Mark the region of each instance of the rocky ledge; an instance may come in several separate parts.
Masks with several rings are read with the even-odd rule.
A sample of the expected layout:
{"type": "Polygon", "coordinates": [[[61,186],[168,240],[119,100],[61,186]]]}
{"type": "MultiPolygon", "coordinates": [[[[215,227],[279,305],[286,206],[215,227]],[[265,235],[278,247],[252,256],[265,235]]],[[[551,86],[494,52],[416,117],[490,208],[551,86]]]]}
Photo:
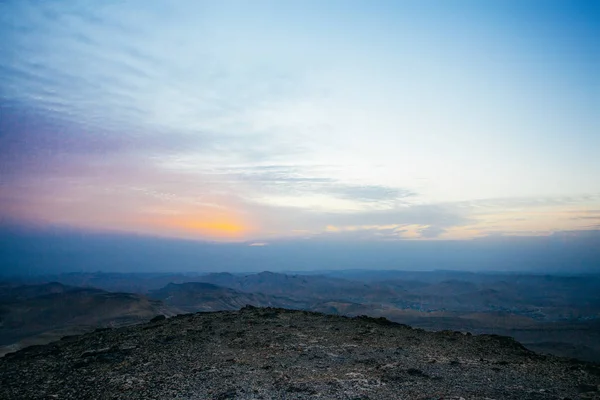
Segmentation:
{"type": "Polygon", "coordinates": [[[239,311],[187,314],[169,318],[156,318],[146,324],[115,329],[100,330],[80,336],[68,337],[48,345],[30,347],[0,359],[0,399],[11,399],[333,399],[559,399],[600,398],[600,366],[531,352],[510,338],[491,335],[472,335],[459,332],[428,332],[380,319],[365,317],[352,318],[280,309],[246,307],[239,311]]]}

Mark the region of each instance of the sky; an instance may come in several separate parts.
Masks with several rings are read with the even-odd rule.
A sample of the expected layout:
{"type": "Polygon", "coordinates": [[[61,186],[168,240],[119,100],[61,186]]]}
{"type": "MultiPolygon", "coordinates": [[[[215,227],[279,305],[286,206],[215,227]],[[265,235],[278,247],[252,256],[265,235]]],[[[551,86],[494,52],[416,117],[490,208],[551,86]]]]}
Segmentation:
{"type": "Polygon", "coordinates": [[[0,226],[41,231],[55,227],[93,233],[129,234],[264,246],[280,241],[357,242],[468,240],[504,237],[577,237],[600,231],[600,73],[600,1],[507,0],[471,1],[163,1],[145,0],[92,2],[69,0],[58,2],[10,0],[0,2],[0,226]]]}

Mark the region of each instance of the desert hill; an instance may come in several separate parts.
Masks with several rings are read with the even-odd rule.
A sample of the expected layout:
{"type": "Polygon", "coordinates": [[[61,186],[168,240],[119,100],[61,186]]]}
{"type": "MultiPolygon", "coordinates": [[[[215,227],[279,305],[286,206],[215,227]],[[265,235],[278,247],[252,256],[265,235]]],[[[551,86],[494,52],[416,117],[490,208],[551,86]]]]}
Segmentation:
{"type": "Polygon", "coordinates": [[[257,274],[237,275],[226,273],[213,273],[197,277],[196,280],[234,289],[240,291],[252,293],[262,293],[272,295],[284,296],[296,299],[309,299],[313,300],[334,299],[352,300],[357,299],[370,299],[372,295],[378,298],[396,295],[393,291],[375,287],[355,281],[321,275],[305,275],[276,273],[268,271],[264,271],[257,274]]]}
{"type": "Polygon", "coordinates": [[[492,335],[471,335],[452,331],[430,332],[370,317],[346,317],[282,309],[246,307],[238,311],[188,314],[166,319],[157,318],[147,324],[104,330],[64,339],[49,345],[31,347],[0,358],[0,398],[13,399],[269,399],[520,399],[556,399],[599,398],[600,368],[591,364],[531,352],[510,338],[492,335]]]}
{"type": "Polygon", "coordinates": [[[129,303],[139,301],[139,307],[147,310],[136,320],[126,317],[127,322],[145,322],[160,311],[168,315],[186,312],[236,310],[246,304],[323,312],[348,316],[366,315],[385,318],[427,330],[455,330],[512,336],[532,350],[591,361],[600,362],[600,291],[600,275],[560,276],[521,274],[478,273],[454,271],[359,271],[317,272],[310,274],[290,273],[286,274],[266,271],[258,273],[160,274],[75,273],[36,278],[39,285],[16,283],[0,284],[0,345],[13,344],[4,339],[10,334],[13,340],[26,338],[36,331],[34,344],[46,343],[63,335],[87,331],[95,327],[121,323],[120,314],[131,315],[129,303]],[[30,306],[52,310],[56,298],[72,296],[79,290],[82,297],[72,302],[63,302],[61,316],[88,314],[93,316],[88,323],[80,318],[59,318],[57,326],[46,324],[40,328],[38,318],[26,318],[18,329],[7,329],[7,308],[32,316],[36,314],[30,306]],[[98,307],[95,301],[86,302],[91,308],[84,313],[82,298],[104,298],[107,292],[116,292],[110,307],[98,307]],[[130,296],[122,292],[125,287],[137,291],[130,296]]]}
{"type": "Polygon", "coordinates": [[[160,300],[165,304],[187,312],[214,311],[237,310],[246,305],[260,306],[265,307],[271,306],[293,308],[299,309],[308,307],[306,303],[296,301],[286,298],[267,295],[260,293],[246,293],[204,282],[188,282],[179,284],[171,283],[161,289],[150,292],[149,296],[154,299],[160,300]]]}
{"type": "Polygon", "coordinates": [[[4,287],[0,294],[0,355],[27,345],[45,343],[59,339],[65,335],[81,333],[100,327],[129,325],[147,321],[157,314],[174,315],[182,311],[177,309],[166,307],[162,303],[137,294],[127,293],[113,293],[98,289],[66,286],[59,283],[51,283],[43,285],[31,285],[11,287],[4,287]]]}

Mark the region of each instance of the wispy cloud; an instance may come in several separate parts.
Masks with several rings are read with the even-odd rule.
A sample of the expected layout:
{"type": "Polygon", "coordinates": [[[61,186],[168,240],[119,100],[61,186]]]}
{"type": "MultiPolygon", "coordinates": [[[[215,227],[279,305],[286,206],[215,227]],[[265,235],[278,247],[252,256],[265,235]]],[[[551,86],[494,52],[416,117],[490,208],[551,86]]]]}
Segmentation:
{"type": "Polygon", "coordinates": [[[416,194],[406,189],[399,189],[375,185],[358,185],[354,186],[348,185],[338,187],[332,187],[329,192],[342,198],[366,202],[388,201],[392,201],[413,196],[416,194]]]}
{"type": "Polygon", "coordinates": [[[60,3],[15,1],[0,2],[0,210],[0,216],[101,229],[117,229],[200,238],[267,238],[300,235],[353,236],[387,238],[471,238],[503,232],[544,232],[584,228],[600,205],[597,120],[591,99],[598,82],[595,68],[596,47],[582,36],[582,29],[545,29],[558,21],[569,27],[570,10],[546,10],[557,19],[514,20],[491,6],[478,6],[472,11],[487,23],[465,25],[450,14],[430,15],[429,10],[366,4],[343,6],[313,3],[308,7],[285,3],[236,4],[236,8],[216,3],[185,1],[170,4],[158,1],[111,2],[95,7],[68,0],[60,3]],[[576,46],[548,35],[527,39],[532,21],[542,30],[568,32],[576,46]],[[505,29],[502,18],[509,18],[516,32],[505,29]],[[568,51],[569,59],[553,58],[568,51]]]}

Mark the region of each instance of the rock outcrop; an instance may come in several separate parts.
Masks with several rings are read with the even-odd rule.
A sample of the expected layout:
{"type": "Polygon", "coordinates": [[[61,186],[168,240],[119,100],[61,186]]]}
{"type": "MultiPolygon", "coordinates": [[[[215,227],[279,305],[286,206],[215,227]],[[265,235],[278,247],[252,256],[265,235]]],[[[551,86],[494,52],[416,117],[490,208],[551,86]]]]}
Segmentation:
{"type": "Polygon", "coordinates": [[[394,323],[382,318],[357,317],[353,318],[281,309],[246,307],[239,311],[187,314],[165,319],[156,319],[147,324],[102,330],[79,336],[69,337],[48,345],[30,347],[0,359],[0,398],[7,399],[355,399],[557,399],[599,398],[600,366],[531,352],[510,338],[491,335],[472,335],[454,331],[430,332],[394,323]]]}

